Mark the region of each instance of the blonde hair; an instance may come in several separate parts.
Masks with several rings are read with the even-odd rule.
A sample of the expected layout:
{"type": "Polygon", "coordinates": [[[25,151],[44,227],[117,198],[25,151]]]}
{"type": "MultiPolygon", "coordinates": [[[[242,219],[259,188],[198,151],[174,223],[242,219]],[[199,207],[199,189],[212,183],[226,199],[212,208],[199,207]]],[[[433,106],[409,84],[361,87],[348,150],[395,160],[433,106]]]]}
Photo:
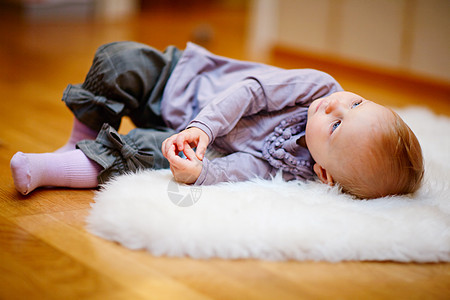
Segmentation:
{"type": "Polygon", "coordinates": [[[336,174],[335,179],[344,191],[359,198],[375,198],[390,195],[396,195],[413,193],[420,187],[423,177],[424,170],[422,152],[420,145],[416,137],[412,131],[396,112],[390,109],[391,118],[387,118],[380,126],[381,130],[373,133],[373,139],[368,151],[362,152],[358,159],[363,161],[364,168],[357,168],[350,163],[342,174],[336,174]]]}

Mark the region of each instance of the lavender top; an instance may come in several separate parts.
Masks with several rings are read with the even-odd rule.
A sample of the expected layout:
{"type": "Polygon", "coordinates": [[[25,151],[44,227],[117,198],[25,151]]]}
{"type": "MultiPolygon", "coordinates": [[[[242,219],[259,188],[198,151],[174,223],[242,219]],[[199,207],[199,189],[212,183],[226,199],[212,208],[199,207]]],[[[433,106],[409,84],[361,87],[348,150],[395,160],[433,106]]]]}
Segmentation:
{"type": "Polygon", "coordinates": [[[339,84],[328,74],[313,69],[302,69],[288,70],[257,63],[236,60],[215,55],[192,43],[188,43],[166,86],[161,103],[162,116],[168,126],[178,131],[191,127],[198,127],[207,133],[210,139],[210,146],[225,155],[212,160],[204,158],[202,171],[195,184],[211,184],[227,181],[241,181],[256,177],[269,178],[281,169],[285,180],[313,178],[312,166],[313,161],[307,149],[297,145],[296,140],[304,135],[308,107],[313,100],[342,90],[339,84]]]}

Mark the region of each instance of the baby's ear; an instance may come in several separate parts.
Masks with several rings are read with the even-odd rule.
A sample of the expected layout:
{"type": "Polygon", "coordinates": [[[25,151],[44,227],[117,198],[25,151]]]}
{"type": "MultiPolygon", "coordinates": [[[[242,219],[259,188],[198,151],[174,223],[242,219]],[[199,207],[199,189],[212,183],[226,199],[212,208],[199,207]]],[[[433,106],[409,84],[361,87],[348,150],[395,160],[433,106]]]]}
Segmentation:
{"type": "Polygon", "coordinates": [[[313,167],[314,171],[317,175],[321,181],[321,182],[329,185],[332,186],[334,185],[334,181],[332,176],[331,175],[328,171],[318,164],[316,162],[313,167]]]}

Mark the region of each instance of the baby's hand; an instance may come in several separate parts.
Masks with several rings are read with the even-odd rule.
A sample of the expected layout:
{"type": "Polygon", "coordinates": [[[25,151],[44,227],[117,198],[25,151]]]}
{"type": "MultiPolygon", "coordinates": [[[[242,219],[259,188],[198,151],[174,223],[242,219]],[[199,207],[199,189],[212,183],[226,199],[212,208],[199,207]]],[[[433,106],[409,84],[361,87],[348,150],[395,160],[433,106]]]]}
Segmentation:
{"type": "Polygon", "coordinates": [[[198,159],[202,160],[206,151],[206,149],[209,143],[209,138],[207,134],[202,130],[195,127],[191,127],[177,134],[173,135],[164,141],[162,145],[162,152],[165,157],[168,158],[167,156],[172,146],[175,146],[175,151],[179,151],[176,154],[180,152],[184,152],[184,148],[186,144],[189,144],[191,148],[197,148],[195,153],[198,159]]]}
{"type": "Polygon", "coordinates": [[[187,184],[191,184],[195,182],[198,178],[202,170],[202,161],[198,159],[195,153],[187,142],[184,146],[184,152],[186,159],[180,157],[175,149],[175,145],[172,145],[167,153],[166,157],[170,164],[170,168],[176,181],[187,184]]]}
{"type": "Polygon", "coordinates": [[[202,160],[208,144],[209,142],[209,137],[205,132],[198,128],[192,127],[170,137],[163,142],[161,150],[163,154],[168,160],[170,164],[170,168],[176,180],[183,183],[190,184],[195,182],[201,173],[202,167],[202,160]],[[186,159],[183,159],[177,155],[181,152],[185,153],[186,159]],[[196,154],[192,149],[193,147],[197,147],[196,154]]]}

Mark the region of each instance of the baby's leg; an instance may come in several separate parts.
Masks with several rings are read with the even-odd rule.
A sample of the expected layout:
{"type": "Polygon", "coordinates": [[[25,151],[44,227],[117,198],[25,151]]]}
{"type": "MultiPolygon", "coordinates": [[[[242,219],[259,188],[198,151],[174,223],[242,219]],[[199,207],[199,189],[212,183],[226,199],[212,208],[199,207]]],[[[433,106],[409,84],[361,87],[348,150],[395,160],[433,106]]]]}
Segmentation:
{"type": "Polygon", "coordinates": [[[117,130],[120,125],[122,117],[129,116],[136,126],[142,128],[153,128],[165,125],[161,115],[160,103],[163,92],[168,79],[182,52],[174,47],[169,47],[163,52],[143,44],[132,42],[116,42],[100,46],[95,55],[93,63],[87,75],[83,84],[69,85],[64,91],[62,99],[78,120],[89,128],[98,131],[102,128],[103,124],[107,123],[117,130]]]}
{"type": "Polygon", "coordinates": [[[126,173],[135,172],[145,169],[155,169],[168,168],[169,164],[162,154],[161,149],[161,143],[175,132],[169,129],[134,129],[127,135],[120,135],[110,126],[105,124],[95,140],[83,140],[76,145],[80,149],[58,153],[30,154],[16,153],[11,160],[11,169],[16,189],[24,195],[28,194],[38,187],[47,186],[55,186],[77,188],[92,188],[107,181],[112,177],[126,173]]]}
{"type": "Polygon", "coordinates": [[[66,151],[68,152],[59,153],[25,154],[21,152],[16,153],[11,160],[10,164],[13,178],[16,189],[24,195],[28,194],[38,187],[51,186],[77,188],[92,188],[98,185],[97,177],[101,169],[100,165],[87,158],[81,150],[66,151]]]}
{"type": "Polygon", "coordinates": [[[102,45],[95,54],[93,63],[87,75],[83,84],[69,85],[64,92],[62,99],[73,113],[75,117],[74,124],[70,137],[66,144],[54,152],[58,153],[75,149],[76,143],[82,140],[93,140],[105,123],[110,124],[113,128],[118,129],[123,116],[129,116],[138,128],[153,128],[165,125],[160,112],[160,102],[165,85],[173,69],[181,55],[181,51],[173,47],[169,47],[163,52],[143,44],[132,42],[118,42],[102,45]]]}
{"type": "Polygon", "coordinates": [[[65,145],[55,151],[54,153],[60,153],[68,151],[71,151],[76,149],[76,145],[79,141],[86,140],[93,140],[97,136],[98,132],[90,128],[79,121],[75,118],[74,117],[73,125],[70,137],[69,138],[65,145]]]}

